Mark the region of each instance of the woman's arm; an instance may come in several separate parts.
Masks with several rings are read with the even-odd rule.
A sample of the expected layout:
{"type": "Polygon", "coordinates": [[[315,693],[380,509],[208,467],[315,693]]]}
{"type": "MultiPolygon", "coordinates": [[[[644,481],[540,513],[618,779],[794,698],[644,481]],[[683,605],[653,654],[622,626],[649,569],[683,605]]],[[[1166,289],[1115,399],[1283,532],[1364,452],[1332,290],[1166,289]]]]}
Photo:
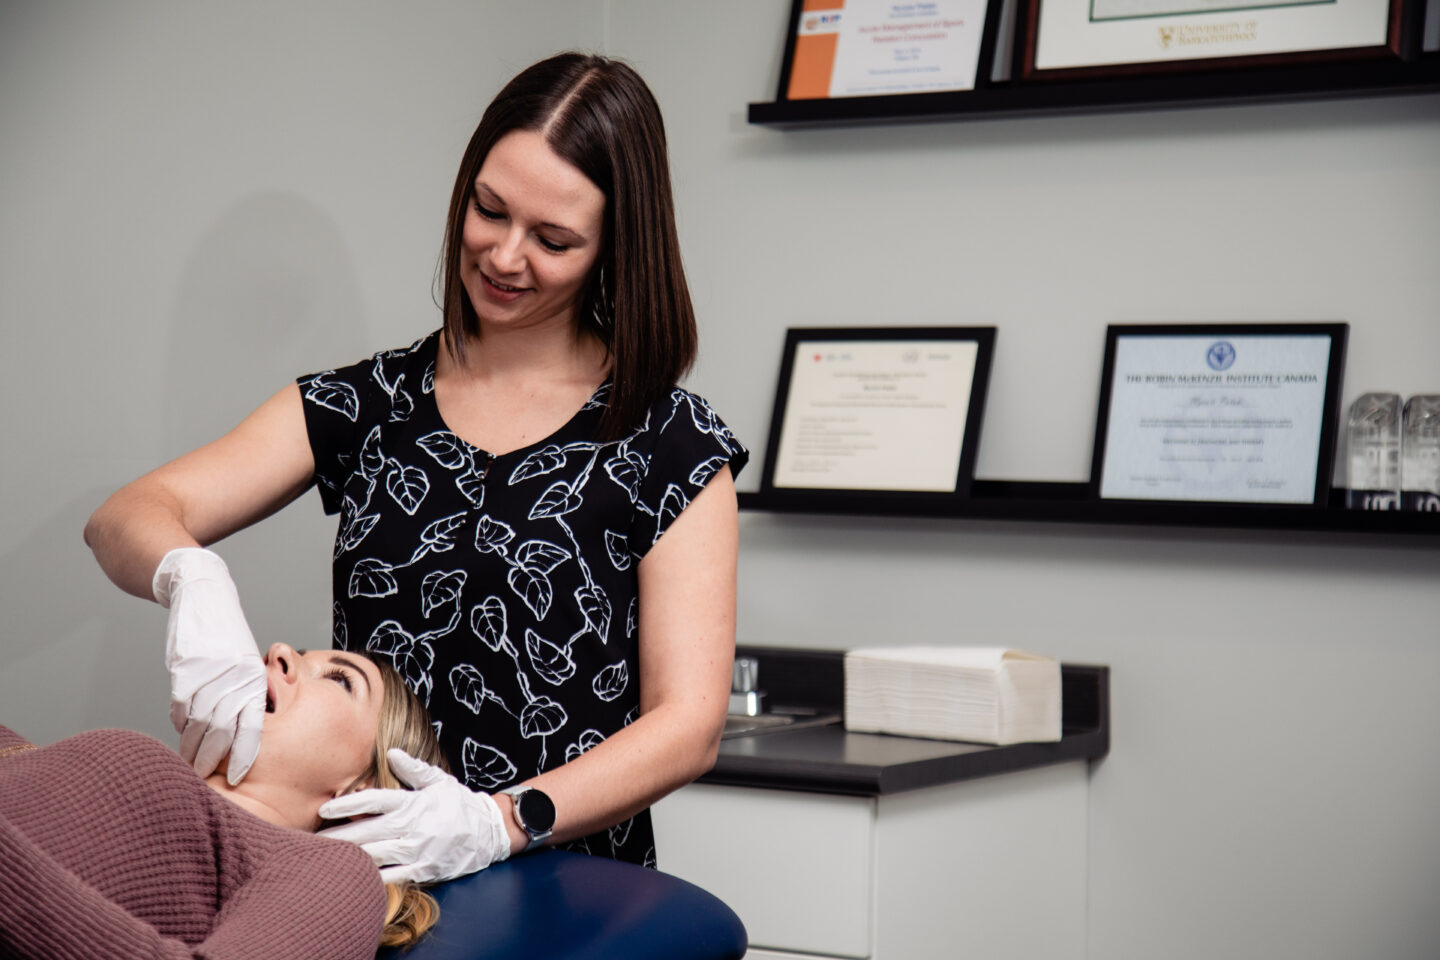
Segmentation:
{"type": "MultiPolygon", "coordinates": [[[[734,653],[738,512],[733,480],[728,467],[721,469],[681,513],[639,563],[639,669],[641,714],[637,720],[574,760],[525,782],[546,792],[554,801],[558,815],[551,843],[579,838],[626,819],[713,767],[724,726],[734,653]]],[[[510,814],[510,797],[497,796],[516,851],[528,841],[510,814]]]]}
{"type": "Polygon", "coordinates": [[[299,496],[311,484],[314,468],[298,385],[292,384],[279,391],[226,435],[161,467],[123,487],[94,512],[83,534],[105,573],[123,590],[146,599],[152,599],[152,578],[163,556],[174,548],[208,545],[273,513],[299,496]]]}

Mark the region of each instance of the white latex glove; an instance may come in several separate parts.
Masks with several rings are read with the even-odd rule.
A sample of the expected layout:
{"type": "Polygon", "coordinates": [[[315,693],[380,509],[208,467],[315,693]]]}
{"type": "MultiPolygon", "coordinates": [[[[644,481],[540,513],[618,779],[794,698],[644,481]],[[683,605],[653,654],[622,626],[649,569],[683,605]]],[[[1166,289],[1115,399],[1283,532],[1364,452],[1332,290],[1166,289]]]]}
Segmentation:
{"type": "Polygon", "coordinates": [[[438,882],[473,873],[510,857],[509,836],[497,803],[488,794],[473,792],[446,772],[392,747],[386,756],[396,776],[415,790],[368,789],[331,800],[318,809],[322,819],[364,818],[320,831],[321,835],[359,844],[380,868],[383,881],[438,882]]]}
{"type": "Polygon", "coordinates": [[[170,611],[167,629],[166,665],[171,677],[171,721],[181,735],[179,753],[202,777],[211,775],[228,752],[227,779],[232,786],[244,779],[259,750],[267,691],[266,669],[242,611],[235,586],[221,557],[199,547],[170,550],[158,566],[151,585],[156,600],[170,611]]]}

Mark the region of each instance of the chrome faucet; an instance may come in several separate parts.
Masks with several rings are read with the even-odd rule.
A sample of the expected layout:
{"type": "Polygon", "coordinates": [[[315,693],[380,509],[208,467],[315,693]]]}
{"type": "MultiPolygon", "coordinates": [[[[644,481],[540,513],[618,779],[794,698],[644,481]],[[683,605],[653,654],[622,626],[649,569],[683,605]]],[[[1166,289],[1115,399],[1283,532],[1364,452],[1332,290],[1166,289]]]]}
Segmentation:
{"type": "Polygon", "coordinates": [[[762,712],[764,693],[756,689],[758,678],[758,661],[751,657],[736,657],[732,673],[732,689],[730,694],[728,711],[729,715],[758,716],[762,712]]]}

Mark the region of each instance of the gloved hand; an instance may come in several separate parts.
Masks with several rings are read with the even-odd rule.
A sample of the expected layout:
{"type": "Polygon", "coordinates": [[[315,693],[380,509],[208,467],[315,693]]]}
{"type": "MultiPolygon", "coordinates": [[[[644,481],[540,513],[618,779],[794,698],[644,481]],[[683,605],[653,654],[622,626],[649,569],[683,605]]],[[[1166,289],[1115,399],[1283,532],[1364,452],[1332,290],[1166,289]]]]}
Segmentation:
{"type": "Polygon", "coordinates": [[[331,800],[320,807],[320,817],[334,819],[378,814],[320,831],[321,835],[359,844],[380,868],[383,881],[437,882],[473,873],[510,856],[509,835],[496,802],[488,794],[473,792],[443,770],[419,760],[394,747],[386,755],[393,773],[415,790],[368,789],[331,800]]]}
{"type": "Polygon", "coordinates": [[[156,600],[170,611],[167,629],[166,665],[171,677],[171,721],[181,736],[179,753],[202,776],[211,775],[228,752],[227,781],[233,786],[244,778],[259,751],[267,691],[266,669],[242,611],[235,586],[221,557],[203,548],[178,548],[167,553],[157,568],[151,585],[156,600]]]}

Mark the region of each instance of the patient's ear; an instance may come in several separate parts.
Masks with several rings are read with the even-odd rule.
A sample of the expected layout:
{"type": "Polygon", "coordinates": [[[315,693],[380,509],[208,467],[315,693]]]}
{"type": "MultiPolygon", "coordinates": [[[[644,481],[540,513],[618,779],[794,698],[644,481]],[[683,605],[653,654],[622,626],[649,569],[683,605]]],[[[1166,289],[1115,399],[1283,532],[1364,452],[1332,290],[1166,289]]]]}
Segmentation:
{"type": "Polygon", "coordinates": [[[376,779],[373,775],[367,773],[359,777],[355,780],[335,793],[335,798],[373,788],[378,785],[376,779]]]}

